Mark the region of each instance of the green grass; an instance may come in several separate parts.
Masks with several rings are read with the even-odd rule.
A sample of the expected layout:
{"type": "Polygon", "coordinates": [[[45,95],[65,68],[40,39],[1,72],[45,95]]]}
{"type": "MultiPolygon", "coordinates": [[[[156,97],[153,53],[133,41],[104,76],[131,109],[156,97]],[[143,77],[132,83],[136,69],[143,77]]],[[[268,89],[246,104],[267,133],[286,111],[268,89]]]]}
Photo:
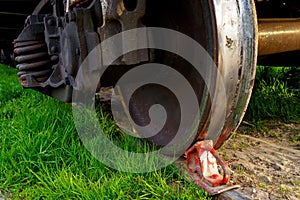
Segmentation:
{"type": "Polygon", "coordinates": [[[272,67],[268,67],[258,66],[257,69],[256,78],[253,93],[246,114],[245,119],[254,122],[259,122],[262,120],[278,120],[287,122],[292,121],[298,121],[300,118],[300,94],[299,90],[300,84],[300,68],[272,67]]]}
{"type": "MultiPolygon", "coordinates": [[[[253,93],[246,113],[245,120],[252,122],[255,126],[250,128],[246,131],[257,130],[262,130],[269,132],[264,126],[271,121],[279,121],[287,123],[300,123],[300,67],[268,67],[258,66],[257,69],[256,78],[253,93]]],[[[300,149],[300,131],[295,131],[290,137],[290,143],[297,143],[297,148],[300,149]]],[[[272,135],[271,133],[270,137],[280,137],[277,135],[272,135]]]]}
{"type": "MultiPolygon", "coordinates": [[[[85,148],[79,138],[74,125],[71,105],[57,101],[32,90],[24,90],[19,84],[16,75],[16,70],[0,65],[0,72],[1,76],[0,83],[0,196],[15,199],[209,199],[204,191],[185,181],[173,165],[151,173],[134,174],[121,172],[108,168],[93,157],[85,148]]],[[[104,115],[100,115],[107,131],[120,137],[114,123],[104,115]]],[[[123,148],[128,149],[128,141],[123,148]]]]}
{"type": "MultiPolygon", "coordinates": [[[[175,166],[171,165],[155,172],[139,174],[124,173],[109,168],[98,161],[87,151],[80,140],[74,125],[71,105],[53,99],[32,90],[24,90],[18,82],[15,70],[0,64],[0,72],[1,76],[0,83],[0,196],[9,196],[13,199],[208,199],[207,194],[182,178],[175,166]]],[[[293,120],[299,120],[300,116],[299,72],[297,68],[270,68],[258,67],[254,90],[246,116],[246,120],[255,121],[258,125],[262,120],[271,119],[288,121],[293,120]]],[[[110,139],[123,148],[132,151],[147,151],[149,144],[135,140],[118,130],[108,116],[99,111],[99,116],[106,132],[110,139]]]]}

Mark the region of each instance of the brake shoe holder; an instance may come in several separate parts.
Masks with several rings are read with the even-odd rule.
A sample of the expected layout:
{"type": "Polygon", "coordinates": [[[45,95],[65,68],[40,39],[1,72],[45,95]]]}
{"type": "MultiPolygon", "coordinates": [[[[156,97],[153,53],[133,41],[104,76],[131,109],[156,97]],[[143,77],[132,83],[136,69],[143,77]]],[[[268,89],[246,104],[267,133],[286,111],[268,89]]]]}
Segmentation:
{"type": "Polygon", "coordinates": [[[189,149],[185,152],[186,160],[185,166],[187,173],[188,177],[193,180],[195,184],[203,188],[207,192],[211,195],[219,194],[226,191],[241,187],[238,185],[233,185],[229,184],[229,180],[230,170],[226,164],[221,160],[216,151],[213,147],[213,140],[203,140],[205,141],[200,141],[196,143],[189,149]],[[222,170],[222,174],[219,173],[219,166],[222,170]]]}

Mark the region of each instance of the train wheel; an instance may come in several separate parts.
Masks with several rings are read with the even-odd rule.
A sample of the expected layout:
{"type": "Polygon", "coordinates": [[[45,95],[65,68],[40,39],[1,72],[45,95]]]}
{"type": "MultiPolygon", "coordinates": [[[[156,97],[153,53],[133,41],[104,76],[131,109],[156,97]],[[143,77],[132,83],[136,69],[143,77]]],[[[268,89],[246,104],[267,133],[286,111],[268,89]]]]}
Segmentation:
{"type": "MultiPolygon", "coordinates": [[[[181,0],[169,0],[163,1],[155,0],[147,1],[146,8],[146,14],[143,19],[143,23],[147,26],[169,28],[180,32],[192,38],[202,45],[217,65],[219,73],[222,77],[224,86],[226,91],[226,102],[219,94],[218,83],[212,83],[215,88],[209,88],[214,94],[215,101],[212,105],[212,99],[206,99],[204,94],[207,89],[202,77],[197,76],[195,70],[183,59],[180,56],[161,51],[155,51],[155,61],[172,67],[183,75],[189,82],[193,88],[197,96],[201,112],[196,140],[211,139],[214,141],[214,147],[219,148],[230,136],[236,129],[240,123],[245,113],[251,94],[254,82],[257,52],[257,22],[254,1],[250,0],[231,0],[227,1],[209,0],[193,0],[189,1],[181,0]],[[225,103],[226,114],[222,120],[218,115],[220,104],[225,103]],[[211,127],[211,123],[216,121],[221,128],[211,127]]],[[[149,110],[152,105],[159,103],[165,108],[168,118],[162,130],[156,135],[147,139],[151,141],[163,146],[169,143],[175,137],[180,121],[180,107],[176,98],[173,94],[169,94],[165,89],[157,85],[145,86],[142,90],[135,92],[133,97],[130,98],[131,104],[129,109],[132,120],[137,124],[142,125],[146,125],[150,123],[149,110]]],[[[217,81],[216,74],[210,74],[212,82],[217,81]]]]}

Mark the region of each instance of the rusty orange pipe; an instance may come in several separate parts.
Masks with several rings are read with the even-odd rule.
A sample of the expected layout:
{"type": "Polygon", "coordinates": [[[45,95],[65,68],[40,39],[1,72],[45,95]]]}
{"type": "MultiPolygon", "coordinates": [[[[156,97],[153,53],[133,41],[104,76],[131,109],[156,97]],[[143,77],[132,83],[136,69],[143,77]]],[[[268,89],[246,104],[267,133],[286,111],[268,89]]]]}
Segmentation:
{"type": "Polygon", "coordinates": [[[285,52],[297,50],[300,50],[300,19],[294,18],[283,19],[277,18],[279,19],[259,19],[258,22],[259,39],[258,44],[258,55],[268,55],[272,54],[285,52]]]}

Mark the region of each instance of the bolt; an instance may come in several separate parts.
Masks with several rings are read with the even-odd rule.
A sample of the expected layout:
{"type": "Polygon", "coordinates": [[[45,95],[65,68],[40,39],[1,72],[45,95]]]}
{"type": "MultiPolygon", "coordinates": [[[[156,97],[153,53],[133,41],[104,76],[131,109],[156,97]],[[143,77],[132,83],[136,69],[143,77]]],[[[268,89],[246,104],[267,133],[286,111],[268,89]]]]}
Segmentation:
{"type": "Polygon", "coordinates": [[[47,22],[47,23],[49,26],[53,26],[55,23],[53,19],[49,19],[47,22]]]}
{"type": "Polygon", "coordinates": [[[59,49],[55,46],[52,46],[50,49],[52,53],[56,53],[58,50],[59,49]]]}
{"type": "Polygon", "coordinates": [[[56,55],[52,55],[54,56],[51,56],[50,60],[54,62],[55,61],[57,61],[59,57],[56,55]]]}

